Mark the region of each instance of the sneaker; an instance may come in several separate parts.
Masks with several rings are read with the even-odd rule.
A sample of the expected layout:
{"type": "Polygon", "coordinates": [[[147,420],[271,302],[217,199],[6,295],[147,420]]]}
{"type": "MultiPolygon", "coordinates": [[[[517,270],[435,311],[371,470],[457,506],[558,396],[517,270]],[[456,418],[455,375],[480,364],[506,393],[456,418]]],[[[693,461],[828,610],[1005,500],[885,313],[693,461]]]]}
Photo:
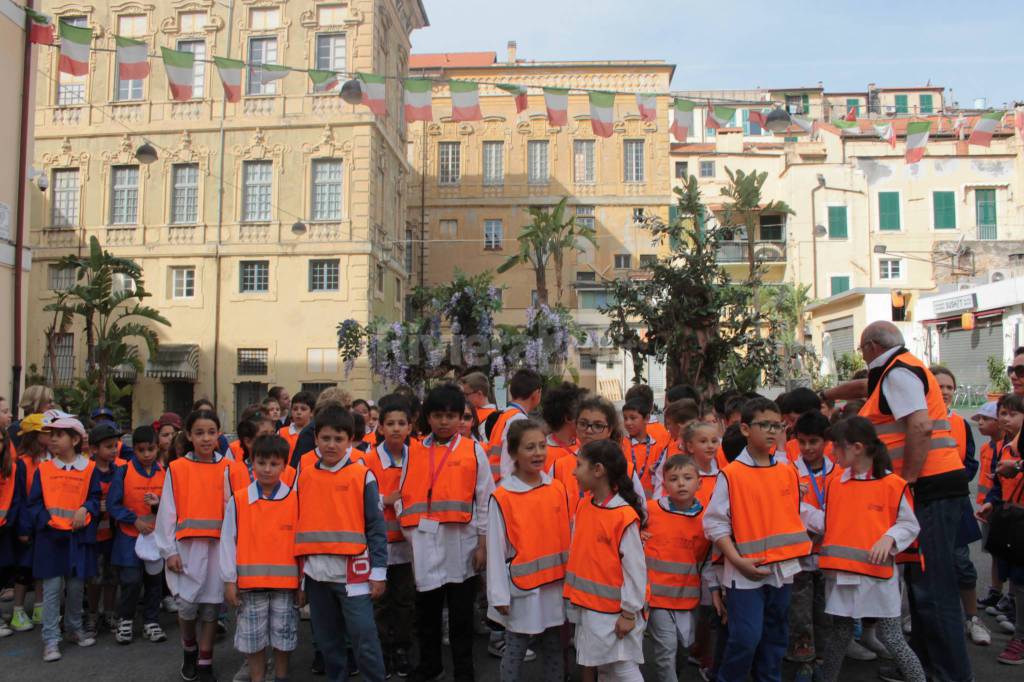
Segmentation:
{"type": "Polygon", "coordinates": [[[193,651],[187,651],[183,652],[184,658],[180,671],[181,678],[186,682],[195,682],[198,678],[197,666],[198,656],[198,650],[193,651]]]}
{"type": "Polygon", "coordinates": [[[38,604],[33,607],[32,615],[31,619],[33,624],[38,625],[42,625],[43,615],[43,609],[42,604],[38,604]]]}
{"type": "Polygon", "coordinates": [[[325,675],[325,662],[322,654],[319,650],[315,650],[313,661],[311,667],[311,673],[320,676],[325,675]]]}
{"type": "Polygon", "coordinates": [[[124,645],[130,644],[133,640],[133,621],[128,619],[122,619],[119,623],[118,627],[115,633],[115,639],[117,643],[124,645]]]}
{"type": "Polygon", "coordinates": [[[987,596],[983,598],[979,598],[977,601],[977,605],[982,608],[995,607],[1003,597],[1003,593],[990,587],[987,596]]]}
{"type": "Polygon", "coordinates": [[[879,669],[878,674],[879,678],[888,682],[905,682],[905,678],[899,668],[895,666],[883,666],[879,669]]]}
{"type": "Polygon", "coordinates": [[[199,682],[218,682],[213,671],[212,665],[197,666],[198,678],[199,682]]]}
{"type": "Polygon", "coordinates": [[[162,601],[162,607],[165,612],[170,613],[178,613],[178,608],[176,600],[173,596],[165,596],[162,601]]]}
{"type": "Polygon", "coordinates": [[[1020,665],[1024,664],[1024,640],[1016,638],[1012,638],[1004,650],[997,658],[997,662],[1009,665],[1020,665]]]}
{"type": "Polygon", "coordinates": [[[853,640],[847,648],[845,654],[846,657],[854,660],[863,661],[871,661],[877,659],[877,654],[866,647],[856,640],[853,640]]]}
{"type": "Polygon", "coordinates": [[[34,627],[33,621],[24,610],[22,607],[14,609],[10,623],[10,627],[17,632],[22,632],[32,630],[34,627]]]}
{"type": "Polygon", "coordinates": [[[987,646],[991,644],[991,635],[989,631],[976,615],[966,620],[965,625],[965,630],[970,640],[975,644],[981,646],[987,646]]]}
{"type": "Polygon", "coordinates": [[[239,669],[232,678],[232,682],[250,682],[251,678],[249,667],[248,660],[244,660],[239,669]]]}
{"type": "Polygon", "coordinates": [[[413,670],[407,650],[403,649],[396,649],[392,656],[392,666],[395,673],[399,678],[405,678],[409,676],[413,670]]]}
{"type": "Polygon", "coordinates": [[[156,643],[167,641],[167,637],[166,635],[158,623],[144,623],[143,634],[144,638],[151,642],[156,643]]]}
{"type": "Polygon", "coordinates": [[[704,667],[700,667],[698,670],[699,675],[703,682],[711,682],[712,678],[712,669],[704,667]]]}
{"type": "Polygon", "coordinates": [[[1005,619],[997,622],[998,627],[1004,632],[1009,634],[1013,634],[1016,629],[1015,622],[1009,619],[1005,619]]]}
{"type": "Polygon", "coordinates": [[[1015,607],[1014,598],[1009,595],[1003,595],[995,606],[990,606],[985,609],[986,613],[992,616],[1007,615],[1015,611],[1015,607]]]}
{"type": "Polygon", "coordinates": [[[884,644],[878,639],[874,626],[865,628],[859,641],[865,647],[876,654],[880,658],[891,660],[892,656],[884,644]]]}
{"type": "Polygon", "coordinates": [[[0,638],[8,637],[14,634],[14,630],[10,628],[7,624],[0,620],[0,638]]]}
{"type": "Polygon", "coordinates": [[[91,631],[79,631],[67,633],[66,637],[69,642],[75,643],[80,647],[90,647],[96,644],[95,633],[91,631]]]}
{"type": "Polygon", "coordinates": [[[94,632],[98,631],[97,627],[99,620],[98,614],[92,612],[88,612],[83,615],[82,622],[83,629],[87,631],[94,632]]]}
{"type": "Polygon", "coordinates": [[[62,657],[58,642],[49,642],[44,645],[43,658],[42,656],[44,662],[52,662],[60,660],[62,657]]]}

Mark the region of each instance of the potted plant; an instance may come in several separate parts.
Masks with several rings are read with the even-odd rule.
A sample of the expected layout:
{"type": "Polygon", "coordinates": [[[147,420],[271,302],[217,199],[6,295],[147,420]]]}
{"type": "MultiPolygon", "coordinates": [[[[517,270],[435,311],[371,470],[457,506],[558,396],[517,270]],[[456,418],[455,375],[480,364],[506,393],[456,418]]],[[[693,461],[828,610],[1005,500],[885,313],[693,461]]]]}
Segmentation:
{"type": "Polygon", "coordinates": [[[1004,365],[1000,357],[994,355],[987,357],[987,368],[990,380],[989,392],[987,394],[988,401],[996,401],[1011,390],[1011,385],[1004,365]]]}

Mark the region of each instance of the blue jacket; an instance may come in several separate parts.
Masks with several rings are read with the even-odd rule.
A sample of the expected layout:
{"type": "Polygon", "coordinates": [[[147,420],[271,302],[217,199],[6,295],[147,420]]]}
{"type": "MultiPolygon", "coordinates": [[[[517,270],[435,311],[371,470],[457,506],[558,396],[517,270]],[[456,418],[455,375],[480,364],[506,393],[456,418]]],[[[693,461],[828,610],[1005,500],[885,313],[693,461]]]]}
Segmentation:
{"type": "Polygon", "coordinates": [[[26,513],[22,515],[20,527],[29,529],[34,536],[34,546],[32,567],[33,577],[40,580],[53,577],[73,577],[88,579],[97,573],[96,550],[96,531],[100,509],[101,491],[99,473],[95,468],[90,479],[88,494],[84,506],[92,517],[92,523],[78,531],[61,531],[48,526],[50,515],[44,506],[39,471],[34,476],[28,499],[26,513]]]}
{"type": "Polygon", "coordinates": [[[147,478],[152,478],[161,468],[158,462],[154,464],[152,471],[146,472],[138,462],[134,459],[125,466],[119,467],[108,492],[107,507],[114,525],[114,535],[111,562],[113,566],[132,567],[142,567],[143,563],[135,553],[135,545],[137,538],[125,534],[120,528],[121,523],[134,524],[138,516],[124,505],[124,483],[127,472],[127,467],[134,467],[137,473],[147,478]]]}
{"type": "Polygon", "coordinates": [[[14,480],[14,489],[11,501],[5,516],[5,523],[0,529],[0,569],[16,566],[19,560],[18,521],[24,507],[25,496],[24,491],[24,464],[18,459],[14,459],[11,474],[14,480]],[[21,476],[17,475],[21,469],[21,476]]]}

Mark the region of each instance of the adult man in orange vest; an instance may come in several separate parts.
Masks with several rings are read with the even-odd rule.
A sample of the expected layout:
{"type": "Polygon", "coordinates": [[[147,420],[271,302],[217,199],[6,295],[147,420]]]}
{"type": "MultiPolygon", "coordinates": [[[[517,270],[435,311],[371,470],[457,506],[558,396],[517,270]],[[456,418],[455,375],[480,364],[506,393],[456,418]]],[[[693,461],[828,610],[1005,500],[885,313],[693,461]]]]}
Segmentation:
{"type": "Polygon", "coordinates": [[[465,375],[457,381],[465,397],[467,402],[476,413],[479,424],[479,434],[481,442],[487,442],[488,435],[485,430],[485,423],[489,416],[498,411],[497,406],[490,402],[490,382],[486,374],[482,372],[472,372],[465,375]]]}
{"type": "Polygon", "coordinates": [[[964,502],[969,493],[968,480],[953,437],[947,411],[935,378],[924,363],[905,349],[903,335],[892,322],[880,321],[869,325],[863,330],[859,349],[868,365],[868,380],[849,382],[823,392],[825,399],[845,399],[868,398],[859,415],[870,419],[893,460],[893,471],[903,477],[912,487],[915,499],[915,512],[921,527],[919,543],[925,571],[920,563],[908,564],[906,571],[912,618],[911,643],[931,679],[944,682],[970,682],[973,678],[965,642],[963,619],[955,570],[954,548],[964,502]]]}

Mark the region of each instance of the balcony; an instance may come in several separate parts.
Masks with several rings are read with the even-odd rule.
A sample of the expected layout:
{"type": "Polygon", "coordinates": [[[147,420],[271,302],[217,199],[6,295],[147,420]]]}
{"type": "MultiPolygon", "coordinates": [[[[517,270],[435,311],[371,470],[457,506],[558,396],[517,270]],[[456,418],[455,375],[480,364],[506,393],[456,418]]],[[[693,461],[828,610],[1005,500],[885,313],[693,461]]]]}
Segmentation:
{"type": "MultiPolygon", "coordinates": [[[[716,262],[720,264],[745,264],[749,262],[749,252],[750,244],[745,241],[724,241],[719,242],[716,262]]],[[[764,263],[785,263],[787,259],[785,241],[775,241],[757,240],[753,245],[755,258],[764,263]]]]}

